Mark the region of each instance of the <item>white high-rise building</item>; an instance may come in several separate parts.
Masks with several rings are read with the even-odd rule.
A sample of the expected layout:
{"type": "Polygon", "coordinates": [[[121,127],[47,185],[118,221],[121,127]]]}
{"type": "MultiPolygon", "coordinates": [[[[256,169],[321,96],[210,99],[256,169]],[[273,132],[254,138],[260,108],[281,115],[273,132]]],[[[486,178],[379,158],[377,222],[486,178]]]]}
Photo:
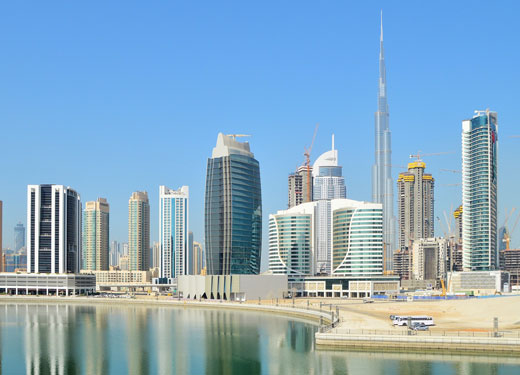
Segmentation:
{"type": "Polygon", "coordinates": [[[488,111],[478,111],[473,118],[462,122],[462,196],[463,268],[467,271],[489,271],[497,268],[497,152],[498,131],[497,113],[488,111]]]}
{"type": "Polygon", "coordinates": [[[81,260],[81,222],[82,208],[79,194],[68,186],[47,184],[43,185],[28,185],[27,194],[27,273],[79,273],[81,260]]]}
{"type": "Polygon", "coordinates": [[[162,278],[175,278],[181,275],[186,275],[188,271],[190,262],[188,249],[189,217],[189,190],[188,186],[183,186],[177,190],[172,190],[165,186],[160,186],[159,190],[159,241],[161,248],[161,255],[160,270],[162,278]]]}
{"type": "Polygon", "coordinates": [[[320,155],[313,165],[312,173],[313,175],[313,199],[318,202],[317,207],[317,220],[318,240],[315,253],[316,261],[316,273],[329,275],[331,272],[331,212],[330,200],[334,199],[346,199],[346,189],[344,177],[342,175],[342,167],[338,165],[338,152],[334,146],[334,135],[332,135],[332,149],[320,155]]]}

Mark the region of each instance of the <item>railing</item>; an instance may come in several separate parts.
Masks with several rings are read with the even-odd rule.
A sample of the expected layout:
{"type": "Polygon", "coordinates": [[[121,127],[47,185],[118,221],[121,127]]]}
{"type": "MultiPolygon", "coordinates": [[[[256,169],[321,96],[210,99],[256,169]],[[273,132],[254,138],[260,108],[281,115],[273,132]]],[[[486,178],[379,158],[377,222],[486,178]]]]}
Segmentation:
{"type": "Polygon", "coordinates": [[[384,330],[362,329],[346,329],[337,327],[324,332],[336,334],[349,335],[380,336],[407,336],[411,335],[415,336],[448,337],[464,337],[487,338],[494,338],[498,337],[507,338],[513,338],[520,339],[520,332],[504,331],[443,331],[437,330],[417,331],[409,329],[405,330],[398,329],[394,330],[384,330]]]}

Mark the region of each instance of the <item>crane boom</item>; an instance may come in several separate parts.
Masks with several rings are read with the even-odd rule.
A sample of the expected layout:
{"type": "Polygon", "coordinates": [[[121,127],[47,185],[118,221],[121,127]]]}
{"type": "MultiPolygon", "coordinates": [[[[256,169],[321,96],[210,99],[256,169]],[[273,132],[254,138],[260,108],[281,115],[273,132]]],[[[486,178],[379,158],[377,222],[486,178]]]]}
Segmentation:
{"type": "Polygon", "coordinates": [[[423,153],[420,151],[418,151],[417,154],[410,154],[409,158],[416,158],[417,160],[421,160],[422,157],[427,156],[433,156],[440,155],[451,154],[455,152],[453,151],[444,152],[428,153],[423,153]]]}
{"type": "Polygon", "coordinates": [[[307,200],[309,203],[312,199],[311,198],[311,183],[310,162],[310,156],[314,143],[317,133],[319,127],[319,123],[317,123],[315,127],[315,128],[312,140],[309,148],[305,148],[304,157],[305,155],[305,163],[307,170],[307,200]]]}

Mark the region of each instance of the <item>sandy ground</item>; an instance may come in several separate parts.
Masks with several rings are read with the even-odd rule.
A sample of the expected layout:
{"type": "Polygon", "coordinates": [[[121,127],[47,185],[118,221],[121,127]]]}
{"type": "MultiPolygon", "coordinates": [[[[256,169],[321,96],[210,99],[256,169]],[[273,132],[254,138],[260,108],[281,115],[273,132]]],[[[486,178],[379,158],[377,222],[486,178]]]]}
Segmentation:
{"type": "MultiPolygon", "coordinates": [[[[360,300],[321,300],[325,302],[340,306],[341,327],[352,329],[382,329],[386,330],[396,329],[389,318],[390,315],[428,315],[434,318],[435,326],[431,330],[450,331],[454,330],[461,331],[491,331],[493,327],[493,318],[498,317],[500,330],[520,331],[520,296],[483,299],[403,302],[384,302],[364,303],[360,300]]],[[[311,299],[310,303],[319,305],[319,300],[311,299]]],[[[300,304],[308,302],[299,300],[300,304]]]]}

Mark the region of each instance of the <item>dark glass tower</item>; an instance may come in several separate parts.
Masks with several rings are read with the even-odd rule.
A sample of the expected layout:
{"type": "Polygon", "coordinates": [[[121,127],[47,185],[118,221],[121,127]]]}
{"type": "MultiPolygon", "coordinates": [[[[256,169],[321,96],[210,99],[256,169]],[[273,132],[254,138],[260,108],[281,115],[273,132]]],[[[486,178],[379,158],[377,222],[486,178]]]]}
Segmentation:
{"type": "Polygon", "coordinates": [[[208,159],[206,183],[205,204],[205,233],[207,268],[207,274],[212,275],[241,274],[258,274],[260,269],[262,218],[261,189],[259,164],[250,150],[248,141],[243,143],[236,141],[235,135],[227,136],[219,133],[216,146],[213,150],[212,157],[208,159]]]}

